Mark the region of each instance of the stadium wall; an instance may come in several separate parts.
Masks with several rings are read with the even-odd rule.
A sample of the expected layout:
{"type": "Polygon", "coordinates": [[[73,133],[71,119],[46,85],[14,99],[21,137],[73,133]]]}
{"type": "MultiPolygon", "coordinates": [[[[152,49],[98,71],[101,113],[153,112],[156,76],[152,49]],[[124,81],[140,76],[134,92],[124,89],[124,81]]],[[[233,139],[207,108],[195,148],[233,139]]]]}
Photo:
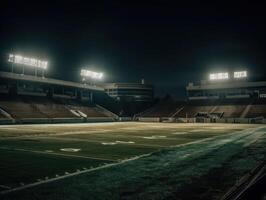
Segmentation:
{"type": "Polygon", "coordinates": [[[213,120],[212,120],[209,118],[176,118],[168,117],[170,118],[164,117],[138,117],[134,119],[136,120],[134,121],[147,122],[159,122],[178,123],[230,123],[249,124],[266,124],[266,119],[262,118],[221,118],[213,120]]]}
{"type": "Polygon", "coordinates": [[[117,119],[121,122],[132,121],[132,118],[130,117],[120,117],[117,119]]]}
{"type": "Polygon", "coordinates": [[[13,124],[44,124],[61,123],[82,123],[101,122],[114,122],[114,119],[107,117],[92,117],[90,118],[35,118],[17,119],[0,119],[0,125],[13,124]]]}
{"type": "Polygon", "coordinates": [[[195,123],[195,118],[176,118],[176,122],[179,123],[195,123]]]}
{"type": "Polygon", "coordinates": [[[161,122],[161,119],[158,117],[155,118],[151,117],[140,117],[136,118],[137,121],[144,122],[161,122]]]}
{"type": "Polygon", "coordinates": [[[4,125],[13,124],[15,123],[15,120],[9,119],[0,119],[0,125],[4,125]]]}

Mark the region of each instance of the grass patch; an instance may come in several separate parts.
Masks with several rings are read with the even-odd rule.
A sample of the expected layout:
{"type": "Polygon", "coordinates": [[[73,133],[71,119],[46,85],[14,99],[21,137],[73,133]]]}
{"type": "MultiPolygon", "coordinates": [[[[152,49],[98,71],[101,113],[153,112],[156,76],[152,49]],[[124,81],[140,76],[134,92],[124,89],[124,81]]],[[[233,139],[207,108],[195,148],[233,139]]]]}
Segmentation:
{"type": "Polygon", "coordinates": [[[20,183],[28,184],[37,181],[37,179],[45,179],[45,177],[55,177],[56,174],[63,175],[66,171],[70,173],[74,172],[78,169],[94,167],[107,163],[107,161],[103,161],[91,159],[86,159],[67,157],[56,156],[52,155],[36,154],[36,153],[7,150],[0,150],[0,158],[1,162],[0,169],[0,185],[3,185],[11,187],[16,187],[20,185],[20,183]]]}

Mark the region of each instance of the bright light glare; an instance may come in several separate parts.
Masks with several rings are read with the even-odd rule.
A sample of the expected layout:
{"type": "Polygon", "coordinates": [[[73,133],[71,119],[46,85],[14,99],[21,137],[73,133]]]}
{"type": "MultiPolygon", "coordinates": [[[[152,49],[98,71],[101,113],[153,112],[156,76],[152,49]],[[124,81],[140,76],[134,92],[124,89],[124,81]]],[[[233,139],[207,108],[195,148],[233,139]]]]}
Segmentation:
{"type": "Polygon", "coordinates": [[[9,54],[9,58],[8,61],[13,63],[20,64],[24,65],[31,66],[44,69],[47,69],[48,63],[49,62],[40,60],[34,58],[24,57],[20,55],[9,54]]]}
{"type": "Polygon", "coordinates": [[[82,68],[80,76],[81,75],[83,77],[88,77],[88,78],[101,80],[103,77],[103,73],[96,72],[83,69],[82,68]]]}
{"type": "Polygon", "coordinates": [[[240,71],[238,72],[234,72],[234,78],[243,78],[247,77],[247,71],[240,71]]]}
{"type": "Polygon", "coordinates": [[[210,80],[219,80],[228,79],[229,78],[229,74],[227,72],[225,73],[214,73],[209,75],[210,80]]]}

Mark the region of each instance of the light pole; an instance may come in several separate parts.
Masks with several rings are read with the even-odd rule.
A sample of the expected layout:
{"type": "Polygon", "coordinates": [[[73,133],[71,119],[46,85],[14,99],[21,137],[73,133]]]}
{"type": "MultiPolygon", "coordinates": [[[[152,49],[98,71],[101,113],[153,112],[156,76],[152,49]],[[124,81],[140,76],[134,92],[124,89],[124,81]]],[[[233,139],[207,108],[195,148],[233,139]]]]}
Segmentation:
{"type": "MultiPolygon", "coordinates": [[[[82,80],[86,85],[87,81],[91,84],[89,85],[95,85],[96,81],[102,81],[103,79],[103,73],[101,72],[96,72],[85,69],[82,69],[80,74],[82,78],[82,80]]],[[[94,93],[90,92],[90,101],[93,102],[93,94],[94,93]]]]}
{"type": "Polygon", "coordinates": [[[30,68],[34,67],[34,73],[37,78],[38,74],[38,68],[42,70],[42,77],[44,77],[44,71],[47,70],[48,62],[46,61],[39,60],[34,58],[24,57],[20,55],[9,54],[9,57],[8,62],[11,62],[11,71],[13,74],[14,70],[14,64],[21,65],[22,69],[22,75],[26,74],[25,73],[25,66],[32,67],[30,68]]]}

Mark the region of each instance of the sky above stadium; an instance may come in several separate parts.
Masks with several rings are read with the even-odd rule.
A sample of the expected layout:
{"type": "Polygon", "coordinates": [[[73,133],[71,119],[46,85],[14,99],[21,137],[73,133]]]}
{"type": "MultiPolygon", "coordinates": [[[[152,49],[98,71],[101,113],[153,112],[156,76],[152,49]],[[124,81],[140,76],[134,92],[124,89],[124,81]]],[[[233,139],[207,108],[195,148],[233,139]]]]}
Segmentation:
{"type": "Polygon", "coordinates": [[[161,96],[167,93],[177,96],[184,96],[184,87],[189,82],[208,78],[210,72],[233,70],[247,70],[252,77],[262,79],[266,73],[266,39],[265,34],[266,18],[263,3],[246,3],[242,1],[226,4],[222,1],[218,1],[211,4],[205,4],[200,1],[190,2],[186,4],[175,1],[149,1],[138,3],[134,1],[46,1],[42,2],[12,1],[1,2],[1,25],[0,29],[1,39],[0,49],[1,57],[1,69],[8,69],[7,56],[11,52],[47,60],[49,63],[47,76],[74,81],[80,81],[80,69],[87,66],[92,70],[104,72],[106,82],[139,82],[143,78],[149,83],[154,84],[156,88],[156,93],[161,96]]]}

